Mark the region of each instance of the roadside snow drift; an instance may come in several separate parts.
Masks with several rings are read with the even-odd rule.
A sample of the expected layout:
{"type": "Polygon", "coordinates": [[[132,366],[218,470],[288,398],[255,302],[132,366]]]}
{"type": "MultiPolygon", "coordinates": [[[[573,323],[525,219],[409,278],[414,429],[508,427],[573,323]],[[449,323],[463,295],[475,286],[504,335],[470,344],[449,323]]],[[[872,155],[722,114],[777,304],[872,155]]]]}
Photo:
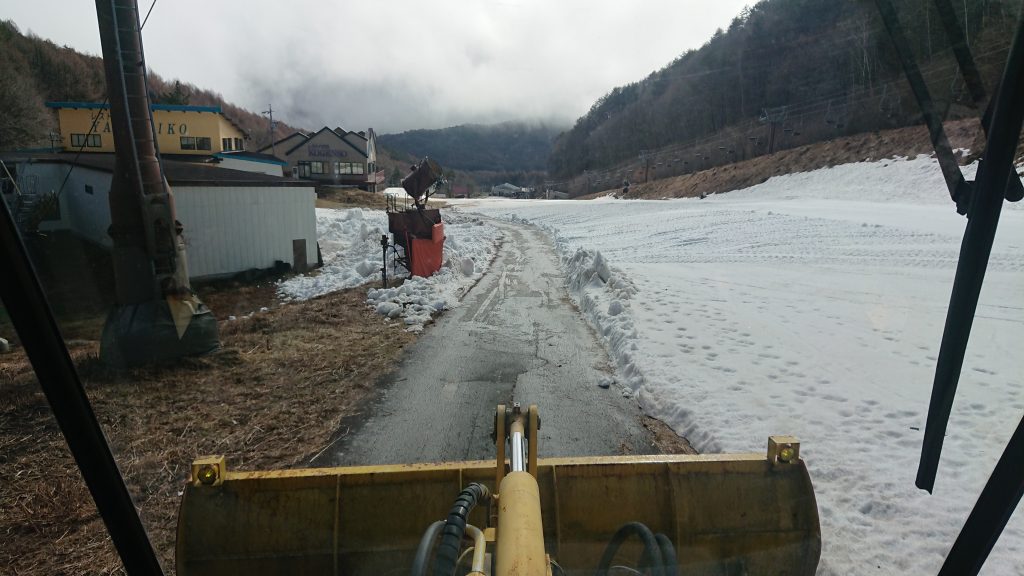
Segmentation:
{"type": "MultiPolygon", "coordinates": [[[[500,232],[492,226],[486,226],[479,218],[442,210],[446,235],[442,269],[429,278],[407,277],[401,286],[387,289],[373,288],[368,291],[368,302],[382,315],[403,321],[411,331],[420,331],[433,315],[445,309],[457,306],[462,295],[486,270],[493,256],[500,232]]],[[[279,296],[287,300],[303,300],[335,291],[380,281],[383,258],[380,239],[387,231],[387,217],[383,211],[357,208],[351,209],[331,209],[317,208],[318,239],[324,262],[323,267],[309,274],[297,276],[281,282],[278,287],[279,296]]],[[[388,264],[389,278],[408,275],[400,266],[396,271],[389,253],[388,264]]]]}
{"type": "MultiPolygon", "coordinates": [[[[966,219],[956,215],[935,160],[925,157],[853,164],[773,178],[758,186],[706,198],[668,201],[489,201],[468,209],[534,224],[550,231],[562,256],[570,292],[603,340],[619,371],[618,381],[652,415],[664,420],[702,452],[764,451],[770,434],[793,434],[800,437],[819,506],[823,537],[821,574],[936,574],[1024,410],[1019,344],[1024,338],[1024,210],[1005,204],[946,439],[934,495],[916,489],[914,484],[936,359],[966,219]]],[[[1024,514],[1019,509],[994,549],[983,572],[991,575],[1024,574],[1024,514]]]]}

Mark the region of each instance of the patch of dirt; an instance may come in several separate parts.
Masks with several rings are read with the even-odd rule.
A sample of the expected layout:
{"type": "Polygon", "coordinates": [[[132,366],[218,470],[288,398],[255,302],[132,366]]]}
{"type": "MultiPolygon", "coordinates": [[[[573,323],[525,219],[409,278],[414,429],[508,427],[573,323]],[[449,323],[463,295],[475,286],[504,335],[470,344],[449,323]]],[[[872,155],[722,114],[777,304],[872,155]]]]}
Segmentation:
{"type": "Polygon", "coordinates": [[[317,192],[316,208],[352,208],[359,207],[386,210],[386,200],[382,193],[373,193],[355,188],[318,187],[317,192]]]}
{"type": "MultiPolygon", "coordinates": [[[[385,196],[379,192],[373,193],[354,188],[318,187],[317,193],[316,207],[342,209],[359,207],[382,210],[387,210],[387,202],[385,196]]],[[[427,205],[431,208],[446,208],[446,203],[440,199],[429,199],[427,205]]],[[[399,210],[406,207],[400,203],[399,210]]],[[[410,199],[409,206],[412,204],[410,199]]]]}
{"type": "MultiPolygon", "coordinates": [[[[926,127],[916,126],[904,128],[853,135],[782,151],[693,173],[651,181],[647,183],[633,183],[625,199],[658,199],[680,197],[696,197],[702,194],[721,193],[744,188],[762,183],[773,176],[813,170],[853,162],[922,154],[932,154],[933,150],[926,127]]],[[[975,118],[945,122],[945,130],[953,148],[965,148],[975,151],[985,148],[979,121],[975,118]]],[[[585,199],[601,197],[614,193],[621,195],[621,189],[611,189],[579,197],[585,199]]],[[[960,159],[965,162],[974,161],[974,156],[960,159]]]]}
{"type": "Polygon", "coordinates": [[[646,415],[641,415],[641,422],[642,426],[649,431],[654,444],[662,454],[698,454],[698,452],[692,447],[687,439],[678,435],[673,429],[662,421],[646,415]]]}
{"type": "MultiPolygon", "coordinates": [[[[219,321],[221,350],[206,356],[182,359],[164,366],[122,371],[109,369],[98,360],[98,331],[82,332],[68,344],[91,402],[167,573],[173,573],[175,527],[181,487],[187,480],[191,461],[201,455],[224,454],[233,470],[301,467],[330,440],[343,418],[353,416],[372,394],[377,377],[389,370],[414,338],[400,323],[387,322],[365,306],[365,289],[353,289],[301,303],[277,304],[270,285],[208,291],[202,296],[222,319],[235,310],[240,319],[219,321]],[[244,318],[240,311],[258,311],[244,318]],[[271,310],[258,313],[261,304],[271,310]]],[[[0,537],[0,566],[9,574],[120,574],[124,571],[22,349],[0,356],[0,537]]],[[[93,317],[93,329],[103,321],[93,317]]]]}

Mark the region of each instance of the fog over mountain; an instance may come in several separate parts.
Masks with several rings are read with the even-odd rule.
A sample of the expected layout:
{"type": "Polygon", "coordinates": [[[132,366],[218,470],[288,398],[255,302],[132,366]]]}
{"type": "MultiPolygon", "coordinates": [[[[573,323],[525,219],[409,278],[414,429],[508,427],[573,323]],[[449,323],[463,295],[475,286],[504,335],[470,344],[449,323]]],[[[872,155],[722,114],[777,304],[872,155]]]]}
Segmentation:
{"type": "MultiPolygon", "coordinates": [[[[260,0],[245,2],[200,2],[196,0],[157,1],[143,32],[148,65],[167,79],[177,78],[219,91],[228,100],[258,112],[273,103],[276,118],[301,126],[341,125],[352,130],[372,126],[381,133],[458,125],[532,119],[569,125],[613,86],[636,80],[704,41],[733,18],[745,3],[740,0],[691,1],[649,0],[642,3],[523,0],[469,2],[441,0],[427,4],[410,0],[365,3],[296,1],[285,4],[260,0]]],[[[65,0],[58,2],[10,2],[0,10],[0,18],[12,20],[23,30],[94,55],[100,51],[94,4],[65,0]]],[[[151,2],[140,0],[140,11],[145,14],[151,2]]]]}

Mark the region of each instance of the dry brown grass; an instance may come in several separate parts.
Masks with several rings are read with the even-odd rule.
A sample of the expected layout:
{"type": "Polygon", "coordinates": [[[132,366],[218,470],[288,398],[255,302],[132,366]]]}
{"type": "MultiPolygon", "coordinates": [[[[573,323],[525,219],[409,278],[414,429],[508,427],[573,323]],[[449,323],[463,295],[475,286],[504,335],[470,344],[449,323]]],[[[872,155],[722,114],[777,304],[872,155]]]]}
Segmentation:
{"type": "Polygon", "coordinates": [[[353,208],[357,207],[370,208],[382,210],[386,209],[386,200],[383,194],[364,191],[356,188],[330,188],[322,187],[317,189],[317,197],[316,206],[323,208],[353,208]]]}
{"type": "MultiPolygon", "coordinates": [[[[387,203],[383,194],[366,192],[355,188],[319,188],[315,207],[322,208],[331,208],[342,209],[359,207],[383,210],[387,209],[387,203]]],[[[442,200],[431,200],[427,200],[430,208],[443,208],[447,204],[442,200]]],[[[405,208],[400,202],[399,208],[405,208]]]]}
{"type": "MultiPolygon", "coordinates": [[[[165,568],[173,572],[174,531],[180,490],[187,478],[189,463],[200,454],[225,454],[234,469],[255,469],[305,466],[313,453],[329,443],[343,418],[356,413],[380,374],[390,368],[413,337],[396,324],[389,324],[366,308],[364,290],[354,289],[302,303],[285,304],[247,318],[241,315],[273,303],[273,292],[264,286],[230,290],[207,290],[203,296],[221,318],[234,313],[240,320],[220,322],[222,348],[218,352],[153,368],[114,372],[99,362],[96,339],[72,339],[70,347],[89,396],[165,568]]],[[[18,350],[0,358],[0,538],[0,565],[4,574],[120,574],[121,565],[24,354],[18,350]]]]}

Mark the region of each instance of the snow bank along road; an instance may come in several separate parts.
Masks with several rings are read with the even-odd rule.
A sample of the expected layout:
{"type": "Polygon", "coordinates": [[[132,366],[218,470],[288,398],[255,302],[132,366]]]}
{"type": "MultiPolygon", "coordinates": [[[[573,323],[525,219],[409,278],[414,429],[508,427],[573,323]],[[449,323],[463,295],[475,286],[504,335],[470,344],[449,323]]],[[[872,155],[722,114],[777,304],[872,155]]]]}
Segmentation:
{"type": "MultiPolygon", "coordinates": [[[[1024,339],[1024,214],[1018,205],[1005,205],[947,435],[934,496],[915,489],[914,482],[936,359],[965,221],[954,213],[937,164],[927,156],[914,159],[853,164],[775,178],[751,188],[701,200],[647,201],[483,201],[462,208],[540,225],[554,237],[569,279],[570,293],[599,332],[620,373],[619,381],[636,393],[645,411],[671,425],[700,451],[763,451],[770,433],[800,436],[818,500],[823,534],[822,574],[935,574],[1024,410],[1023,365],[1017,344],[1024,339]]],[[[1018,509],[982,572],[993,575],[1024,574],[1024,512],[1018,509]]]]}
{"type": "MultiPolygon", "coordinates": [[[[551,242],[539,230],[499,223],[467,228],[451,239],[464,245],[471,242],[466,236],[475,230],[500,228],[505,238],[490,269],[453,310],[445,314],[408,350],[398,369],[381,384],[381,395],[363,419],[315,464],[352,465],[490,459],[495,456],[490,437],[496,405],[516,401],[540,406],[542,423],[539,448],[541,457],[650,452],[650,444],[636,402],[613,389],[601,389],[597,384],[608,379],[608,356],[568,298],[551,242]]],[[[385,291],[370,291],[372,301],[385,291]]]]}

